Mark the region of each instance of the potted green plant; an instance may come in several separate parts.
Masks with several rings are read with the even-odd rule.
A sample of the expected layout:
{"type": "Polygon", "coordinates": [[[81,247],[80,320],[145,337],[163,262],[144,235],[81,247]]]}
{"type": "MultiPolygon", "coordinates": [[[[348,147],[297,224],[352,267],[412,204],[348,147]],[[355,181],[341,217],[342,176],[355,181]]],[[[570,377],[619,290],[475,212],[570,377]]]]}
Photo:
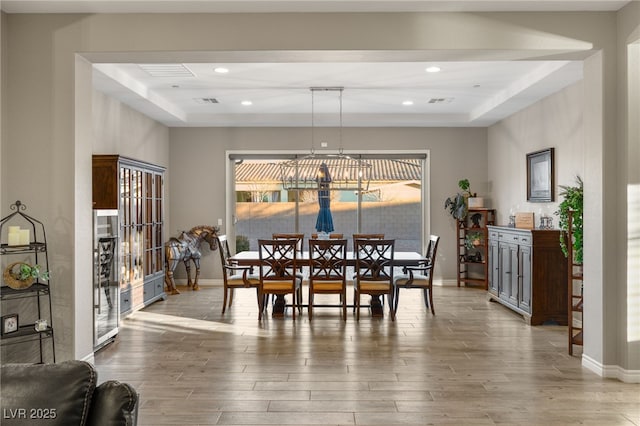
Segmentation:
{"type": "Polygon", "coordinates": [[[446,199],[444,207],[448,210],[450,214],[453,218],[458,220],[462,220],[466,217],[467,211],[467,207],[464,196],[459,193],[454,196],[446,199]]]}
{"type": "Polygon", "coordinates": [[[463,192],[464,195],[465,193],[467,197],[474,197],[476,193],[472,193],[470,190],[470,183],[468,179],[463,179],[458,182],[459,189],[460,188],[463,192]]]}
{"type": "Polygon", "coordinates": [[[467,249],[471,249],[478,246],[482,244],[484,238],[484,234],[482,232],[474,231],[470,232],[465,235],[465,240],[464,244],[467,249]]]}
{"type": "Polygon", "coordinates": [[[466,195],[467,199],[467,204],[468,208],[482,208],[484,205],[484,199],[481,197],[477,197],[477,193],[470,191],[470,184],[468,179],[464,179],[459,182],[459,187],[463,190],[466,195]]]}
{"type": "Polygon", "coordinates": [[[445,202],[444,208],[449,210],[449,212],[454,219],[462,220],[466,217],[468,210],[468,206],[467,199],[470,197],[475,197],[476,194],[470,191],[470,184],[468,179],[463,179],[458,182],[458,186],[462,192],[459,192],[455,195],[448,198],[445,202]]]}
{"type": "Polygon", "coordinates": [[[31,265],[24,262],[14,262],[6,267],[3,274],[3,277],[6,283],[10,288],[17,289],[25,289],[31,286],[36,279],[49,280],[49,271],[42,271],[39,265],[31,265]]]}
{"type": "Polygon", "coordinates": [[[583,263],[583,182],[580,176],[576,176],[576,186],[559,186],[563,190],[559,194],[563,199],[560,203],[557,211],[553,213],[559,216],[559,226],[562,231],[560,238],[560,246],[565,256],[568,256],[566,236],[569,232],[568,224],[569,212],[572,212],[572,226],[571,233],[573,237],[572,246],[576,263],[583,263]]]}

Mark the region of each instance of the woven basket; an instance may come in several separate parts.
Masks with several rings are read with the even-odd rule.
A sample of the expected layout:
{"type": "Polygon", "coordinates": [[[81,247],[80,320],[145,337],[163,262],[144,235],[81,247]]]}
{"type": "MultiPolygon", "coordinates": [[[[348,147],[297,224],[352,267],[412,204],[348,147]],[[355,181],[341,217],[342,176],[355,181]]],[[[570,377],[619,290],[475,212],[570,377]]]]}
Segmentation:
{"type": "Polygon", "coordinates": [[[35,280],[32,276],[24,280],[17,279],[15,275],[19,274],[19,266],[26,263],[22,262],[14,262],[6,267],[3,274],[4,281],[8,287],[18,290],[29,288],[33,284],[35,280]],[[13,271],[16,266],[18,267],[18,271],[13,271]]]}

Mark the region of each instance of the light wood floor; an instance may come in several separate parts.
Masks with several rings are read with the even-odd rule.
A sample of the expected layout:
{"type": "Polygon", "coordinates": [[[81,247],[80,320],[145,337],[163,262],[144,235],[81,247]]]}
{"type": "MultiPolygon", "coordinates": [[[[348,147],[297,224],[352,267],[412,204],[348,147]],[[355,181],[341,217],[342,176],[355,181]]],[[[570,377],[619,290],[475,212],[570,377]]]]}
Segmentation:
{"type": "Polygon", "coordinates": [[[306,313],[294,323],[291,318],[273,319],[269,316],[259,325],[254,290],[237,290],[234,306],[221,316],[222,288],[204,288],[197,293],[182,287],[182,294],[170,297],[124,319],[117,341],[95,355],[100,381],[115,379],[133,384],[140,393],[139,425],[495,425],[640,425],[640,386],[602,378],[581,367],[579,356],[568,357],[566,326],[527,326],[520,317],[496,303],[486,301],[485,291],[451,287],[436,287],[434,292],[436,317],[425,311],[419,290],[403,290],[395,324],[388,317],[373,320],[364,309],[359,324],[350,312],[346,324],[340,320],[339,309],[315,309],[311,323],[306,313]]]}

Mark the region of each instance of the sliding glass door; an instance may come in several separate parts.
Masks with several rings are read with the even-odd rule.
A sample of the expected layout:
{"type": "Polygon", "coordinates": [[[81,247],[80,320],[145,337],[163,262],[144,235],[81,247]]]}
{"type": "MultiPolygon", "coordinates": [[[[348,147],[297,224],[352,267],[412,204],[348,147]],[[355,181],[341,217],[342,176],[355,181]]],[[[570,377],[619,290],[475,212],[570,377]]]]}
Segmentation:
{"type": "Polygon", "coordinates": [[[395,154],[387,157],[380,155],[365,160],[371,165],[371,179],[367,191],[343,190],[331,190],[324,194],[316,189],[294,190],[284,190],[281,180],[280,165],[286,158],[236,159],[234,163],[235,195],[235,228],[238,250],[249,248],[255,250],[258,238],[270,238],[273,233],[299,232],[304,233],[306,238],[317,232],[316,225],[321,204],[329,208],[334,227],[333,233],[340,233],[350,240],[353,233],[383,233],[388,238],[396,239],[396,251],[422,251],[424,225],[424,197],[426,160],[415,155],[399,156],[395,154]]]}

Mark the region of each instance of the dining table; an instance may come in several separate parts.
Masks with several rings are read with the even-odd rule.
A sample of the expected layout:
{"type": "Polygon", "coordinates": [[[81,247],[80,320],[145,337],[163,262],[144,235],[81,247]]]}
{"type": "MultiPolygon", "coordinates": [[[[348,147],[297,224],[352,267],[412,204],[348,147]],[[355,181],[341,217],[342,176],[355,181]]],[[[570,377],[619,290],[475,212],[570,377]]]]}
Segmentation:
{"type": "MultiPolygon", "coordinates": [[[[426,261],[428,259],[419,252],[405,251],[395,251],[392,264],[394,268],[401,268],[405,266],[414,266],[426,261]]],[[[247,266],[260,267],[260,257],[258,251],[248,250],[239,252],[232,256],[229,260],[241,266],[247,266]]],[[[287,306],[283,295],[278,295],[273,306],[272,317],[283,317],[287,306]]],[[[377,296],[372,296],[369,307],[371,311],[372,317],[384,317],[383,309],[381,300],[377,296]]],[[[297,252],[296,259],[296,265],[302,267],[311,265],[310,259],[308,251],[297,252]]],[[[346,259],[347,267],[354,267],[356,263],[356,256],[355,252],[351,251],[347,253],[346,259]]],[[[303,308],[309,305],[302,304],[303,308]]],[[[333,305],[320,305],[323,306],[335,306],[333,305]]],[[[314,307],[319,306],[314,304],[314,307]]],[[[353,305],[348,306],[353,307],[353,305]]]]}

